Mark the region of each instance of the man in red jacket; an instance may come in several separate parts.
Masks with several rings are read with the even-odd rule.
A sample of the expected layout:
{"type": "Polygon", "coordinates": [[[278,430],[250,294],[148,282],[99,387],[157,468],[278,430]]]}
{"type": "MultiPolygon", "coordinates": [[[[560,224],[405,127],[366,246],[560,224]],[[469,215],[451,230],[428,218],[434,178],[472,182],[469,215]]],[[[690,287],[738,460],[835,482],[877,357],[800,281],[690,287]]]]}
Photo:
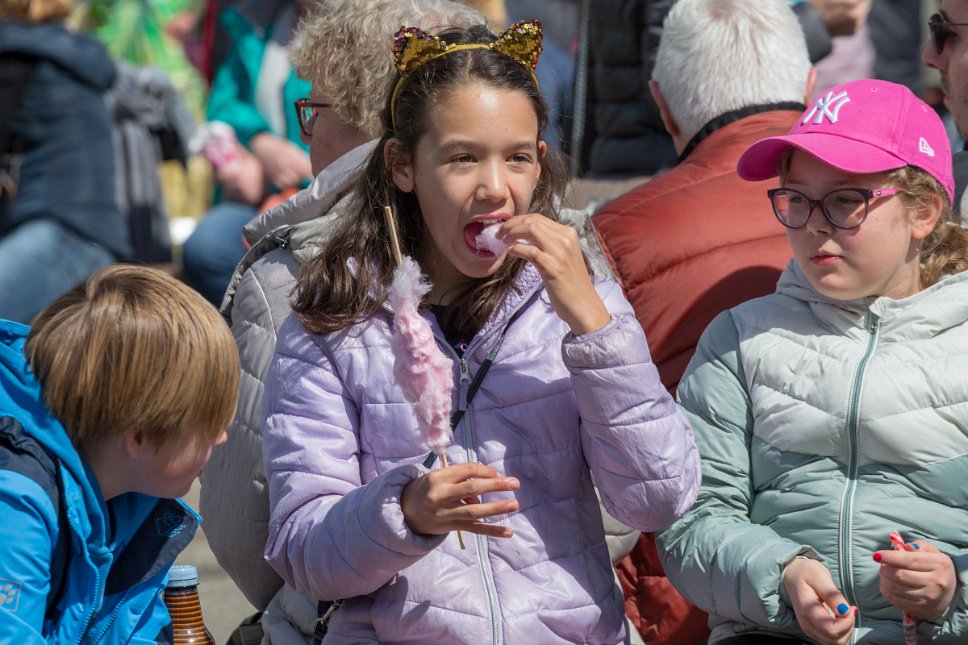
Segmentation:
{"type": "MultiPolygon", "coordinates": [[[[777,185],[776,179],[755,184],[741,180],[734,171],[740,154],[752,143],[764,137],[787,133],[803,110],[812,90],[814,76],[802,31],[786,0],[751,3],[746,0],[681,0],[674,5],[665,22],[650,87],[680,158],[675,168],[605,204],[591,220],[604,253],[644,329],[663,383],[674,392],[703,330],[718,313],[751,298],[771,293],[790,255],[783,228],[773,217],[766,190],[777,185]]],[[[626,597],[627,612],[647,643],[686,645],[700,641],[707,633],[705,615],[677,594],[663,574],[652,534],[643,534],[636,548],[618,567],[626,597]]]]}

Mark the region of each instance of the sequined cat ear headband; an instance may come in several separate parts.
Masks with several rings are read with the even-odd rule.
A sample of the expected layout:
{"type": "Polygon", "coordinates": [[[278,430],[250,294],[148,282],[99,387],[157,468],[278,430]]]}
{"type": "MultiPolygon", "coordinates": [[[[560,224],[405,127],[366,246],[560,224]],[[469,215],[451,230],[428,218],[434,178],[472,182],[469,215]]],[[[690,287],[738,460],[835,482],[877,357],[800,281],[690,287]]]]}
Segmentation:
{"type": "Polygon", "coordinates": [[[409,74],[421,66],[432,60],[457,51],[476,49],[492,49],[508,56],[529,70],[533,76],[542,48],[541,44],[543,36],[542,24],[537,20],[528,20],[514,23],[492,43],[450,44],[415,27],[402,27],[394,36],[392,51],[394,65],[401,75],[394,88],[391,100],[391,118],[393,129],[396,130],[396,107],[398,95],[409,74]]]}

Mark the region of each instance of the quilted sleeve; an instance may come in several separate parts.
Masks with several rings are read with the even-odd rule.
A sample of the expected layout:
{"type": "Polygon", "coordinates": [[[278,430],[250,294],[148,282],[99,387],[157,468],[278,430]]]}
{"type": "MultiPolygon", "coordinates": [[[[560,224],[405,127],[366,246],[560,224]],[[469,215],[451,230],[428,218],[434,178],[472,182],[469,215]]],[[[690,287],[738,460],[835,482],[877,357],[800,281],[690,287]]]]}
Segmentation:
{"type": "Polygon", "coordinates": [[[242,275],[232,302],[232,332],[239,350],[241,366],[240,394],[235,416],[227,431],[227,442],[215,449],[201,477],[200,505],[206,538],[219,563],[250,602],[258,609],[264,609],[282,584],[282,580],[263,558],[268,535],[269,497],[263,466],[262,433],[262,406],[265,375],[275,350],[277,328],[289,313],[288,299],[297,267],[291,254],[273,252],[257,262],[242,275]]]}
{"type": "Polygon", "coordinates": [[[264,462],[269,486],[270,510],[269,538],[265,553],[267,560],[295,590],[321,600],[332,600],[372,593],[390,580],[395,574],[414,563],[444,541],[446,535],[429,537],[413,533],[406,525],[400,505],[400,495],[408,483],[427,471],[420,465],[406,465],[390,470],[364,485],[360,478],[359,413],[342,383],[325,339],[306,333],[294,315],[281,328],[277,349],[265,381],[264,462]]]}
{"type": "Polygon", "coordinates": [[[739,361],[738,334],[730,312],[725,312],[716,318],[705,331],[677,391],[679,402],[693,428],[702,458],[702,487],[696,504],[670,528],[656,537],[665,573],[680,593],[703,610],[726,619],[784,630],[798,631],[794,613],[781,596],[782,570],[786,563],[799,554],[822,560],[811,548],[781,537],[770,527],[750,522],[749,516],[753,495],[750,466],[750,443],[752,435],[751,405],[739,361]]]}
{"type": "Polygon", "coordinates": [[[600,294],[613,319],[602,329],[577,337],[569,334],[563,342],[563,356],[570,373],[580,412],[583,449],[606,508],[615,518],[644,532],[666,528],[692,505],[699,487],[699,458],[691,430],[670,396],[659,380],[657,369],[651,360],[644,334],[616,282],[599,282],[600,294]]]}

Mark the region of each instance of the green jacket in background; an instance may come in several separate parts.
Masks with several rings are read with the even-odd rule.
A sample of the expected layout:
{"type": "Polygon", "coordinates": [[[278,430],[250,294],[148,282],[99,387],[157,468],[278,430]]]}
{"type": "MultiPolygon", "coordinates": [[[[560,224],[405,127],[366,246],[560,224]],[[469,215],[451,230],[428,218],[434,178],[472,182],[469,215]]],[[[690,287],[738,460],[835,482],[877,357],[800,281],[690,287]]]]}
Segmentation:
{"type": "Polygon", "coordinates": [[[277,131],[256,105],[256,91],[267,45],[273,35],[273,24],[282,11],[292,4],[278,1],[262,2],[247,0],[226,9],[221,18],[232,44],[223,62],[217,71],[210,91],[206,116],[209,121],[222,121],[233,127],[240,142],[247,147],[253,135],[267,131],[295,143],[308,152],[308,146],[300,141],[300,131],[293,106],[294,101],[309,96],[312,84],[296,76],[290,65],[286,65],[288,75],[281,87],[281,104],[285,122],[284,131],[277,131]]]}
{"type": "Polygon", "coordinates": [[[782,569],[796,554],[822,560],[850,604],[860,607],[854,643],[903,643],[901,615],[879,592],[879,566],[871,557],[876,550],[890,549],[889,533],[897,529],[907,542],[923,538],[952,557],[959,580],[952,605],[940,621],[918,623],[919,643],[968,643],[968,374],[968,274],[958,274],[906,299],[868,298],[846,302],[830,300],[814,291],[793,261],[779,280],[777,293],[742,304],[718,316],[706,330],[678,390],[678,398],[694,430],[703,465],[703,487],[693,509],[658,537],[665,573],[685,597],[710,614],[711,644],[738,633],[761,632],[804,637],[782,589],[782,569]]]}

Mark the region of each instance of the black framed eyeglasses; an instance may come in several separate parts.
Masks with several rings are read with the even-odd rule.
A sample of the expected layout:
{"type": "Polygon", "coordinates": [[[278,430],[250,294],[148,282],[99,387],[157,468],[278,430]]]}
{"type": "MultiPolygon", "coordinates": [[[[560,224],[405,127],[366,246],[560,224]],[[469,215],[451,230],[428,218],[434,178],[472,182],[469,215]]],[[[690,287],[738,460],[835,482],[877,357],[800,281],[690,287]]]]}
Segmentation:
{"type": "Polygon", "coordinates": [[[781,224],[788,228],[799,229],[805,227],[815,207],[819,207],[826,220],[836,228],[851,229],[859,227],[867,218],[871,199],[892,195],[903,191],[897,188],[868,189],[854,188],[845,188],[832,191],[819,200],[813,200],[800,191],[785,188],[767,190],[775,215],[781,224]]]}
{"type": "Polygon", "coordinates": [[[332,103],[314,102],[307,98],[303,98],[294,102],[296,112],[299,125],[301,130],[307,137],[311,137],[315,120],[318,116],[318,110],[332,107],[332,103]]]}
{"type": "Polygon", "coordinates": [[[950,27],[955,26],[968,26],[968,23],[954,23],[949,21],[946,15],[942,12],[938,12],[931,15],[928,21],[928,25],[932,42],[937,55],[942,55],[947,40],[952,34],[950,27]]]}

